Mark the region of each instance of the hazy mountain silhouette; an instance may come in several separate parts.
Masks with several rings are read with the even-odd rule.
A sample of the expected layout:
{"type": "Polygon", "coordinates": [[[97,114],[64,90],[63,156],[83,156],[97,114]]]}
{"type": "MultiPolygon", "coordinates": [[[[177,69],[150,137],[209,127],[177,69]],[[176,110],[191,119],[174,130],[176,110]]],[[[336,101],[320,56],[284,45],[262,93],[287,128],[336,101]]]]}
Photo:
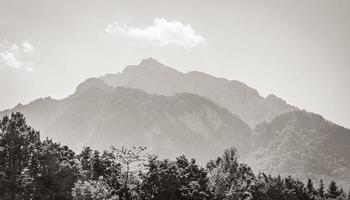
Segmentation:
{"type": "Polygon", "coordinates": [[[75,150],[85,145],[100,149],[106,148],[110,145],[124,146],[128,145],[133,146],[144,145],[150,147],[151,151],[170,158],[182,154],[192,157],[198,158],[201,163],[220,155],[224,148],[235,145],[244,159],[248,155],[247,161],[255,170],[271,173],[278,173],[284,175],[291,174],[302,179],[310,177],[316,179],[323,177],[327,179],[334,179],[345,185],[350,183],[350,131],[324,119],[319,115],[298,110],[274,95],[270,95],[266,98],[261,97],[257,91],[238,81],[230,81],[198,72],[190,72],[185,74],[165,66],[152,59],[145,59],[139,65],[126,67],[122,73],[108,74],[99,78],[90,78],[79,85],[73,95],[61,100],[46,98],[38,99],[26,105],[19,104],[15,108],[0,112],[0,116],[16,111],[20,111],[26,116],[28,123],[42,132],[43,137],[47,136],[70,146],[75,150]],[[253,131],[244,120],[252,126],[258,122],[267,121],[257,125],[253,131]]]}
{"type": "Polygon", "coordinates": [[[107,148],[111,145],[149,146],[152,152],[157,153],[163,156],[172,157],[184,154],[197,158],[203,162],[214,158],[221,153],[224,149],[233,145],[238,147],[241,153],[246,154],[250,149],[251,130],[247,124],[227,110],[215,104],[209,100],[194,94],[180,93],[173,96],[151,95],[137,89],[119,87],[112,88],[99,79],[91,78],[80,84],[74,94],[60,101],[47,98],[37,100],[25,106],[18,106],[11,110],[4,111],[1,115],[15,111],[21,111],[27,118],[29,123],[42,132],[43,136],[49,136],[76,149],[85,145],[100,149],[107,148]]]}
{"type": "Polygon", "coordinates": [[[347,187],[350,182],[350,130],[328,121],[319,115],[304,111],[295,111],[276,117],[271,123],[263,123],[257,126],[254,131],[254,141],[253,148],[256,149],[247,160],[256,170],[274,174],[277,173],[284,175],[291,175],[297,178],[304,179],[309,177],[315,180],[323,178],[329,181],[333,179],[338,181],[347,187]]]}
{"type": "Polygon", "coordinates": [[[217,78],[204,73],[194,71],[186,74],[177,71],[160,63],[156,59],[149,58],[141,61],[140,65],[135,65],[127,66],[121,73],[109,74],[100,77],[103,81],[112,86],[121,86],[141,89],[149,93],[154,93],[166,95],[173,95],[177,93],[186,92],[200,95],[211,100],[216,103],[228,109],[233,113],[238,115],[252,127],[259,123],[272,120],[276,116],[295,109],[295,108],[274,95],[270,95],[264,99],[255,89],[249,87],[243,83],[238,81],[231,81],[221,78],[217,78]]]}

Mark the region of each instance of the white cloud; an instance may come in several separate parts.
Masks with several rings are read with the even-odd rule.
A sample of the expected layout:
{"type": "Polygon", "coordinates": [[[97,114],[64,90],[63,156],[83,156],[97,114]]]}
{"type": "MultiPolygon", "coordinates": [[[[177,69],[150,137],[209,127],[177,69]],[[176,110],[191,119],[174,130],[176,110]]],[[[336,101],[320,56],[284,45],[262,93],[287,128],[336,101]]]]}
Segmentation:
{"type": "Polygon", "coordinates": [[[29,52],[33,52],[34,51],[34,47],[29,42],[25,41],[22,43],[22,51],[26,53],[29,52]]]}
{"type": "Polygon", "coordinates": [[[22,68],[28,71],[32,71],[35,69],[31,66],[34,64],[26,59],[29,53],[33,52],[35,50],[33,46],[33,45],[26,41],[21,42],[23,43],[17,44],[16,43],[10,44],[8,41],[4,40],[5,41],[0,41],[0,67],[8,67],[15,68],[17,69],[22,68]]]}
{"type": "Polygon", "coordinates": [[[7,66],[15,68],[19,68],[23,66],[23,63],[18,60],[14,54],[14,53],[7,51],[3,52],[1,52],[0,55],[0,63],[1,63],[7,66]]]}
{"type": "Polygon", "coordinates": [[[204,42],[203,36],[196,34],[195,30],[188,24],[184,24],[176,20],[172,21],[168,21],[163,18],[155,18],[153,23],[154,24],[143,28],[139,28],[129,27],[125,25],[121,26],[118,22],[108,25],[105,31],[110,34],[120,34],[126,37],[142,40],[145,40],[153,42],[162,47],[167,46],[172,46],[181,47],[186,49],[190,49],[204,42]]]}

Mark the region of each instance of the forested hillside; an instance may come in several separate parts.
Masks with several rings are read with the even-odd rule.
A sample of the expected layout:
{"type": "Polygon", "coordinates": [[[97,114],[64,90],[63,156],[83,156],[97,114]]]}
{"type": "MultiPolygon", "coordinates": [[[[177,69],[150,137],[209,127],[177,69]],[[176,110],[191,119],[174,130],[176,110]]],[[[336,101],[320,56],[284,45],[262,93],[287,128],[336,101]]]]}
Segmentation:
{"type": "Polygon", "coordinates": [[[322,177],[329,182],[333,179],[335,179],[345,186],[349,186],[350,174],[350,130],[335,124],[326,120],[321,116],[316,114],[304,111],[295,111],[276,117],[271,123],[263,123],[257,126],[254,131],[254,137],[253,145],[255,150],[249,157],[247,161],[258,171],[262,171],[270,173],[278,173],[284,175],[290,174],[302,180],[308,178],[316,179],[322,177]]]}
{"type": "Polygon", "coordinates": [[[112,146],[109,150],[99,151],[86,147],[78,154],[66,147],[54,142],[50,139],[40,140],[40,134],[27,124],[23,115],[19,113],[15,113],[10,116],[3,117],[0,121],[0,199],[7,200],[23,199],[47,200],[87,200],[135,200],[139,199],[152,200],[188,200],[234,200],[238,199],[263,200],[273,199],[284,200],[349,199],[344,190],[338,187],[336,182],[332,182],[327,186],[321,181],[315,184],[310,180],[303,183],[292,177],[283,178],[279,176],[272,176],[262,173],[254,174],[248,165],[241,163],[238,159],[238,154],[235,148],[229,148],[224,151],[223,155],[214,160],[208,162],[206,168],[199,166],[194,159],[190,159],[182,155],[173,160],[165,159],[160,159],[155,155],[149,155],[145,147],[132,148],[116,147],[112,146]]]}

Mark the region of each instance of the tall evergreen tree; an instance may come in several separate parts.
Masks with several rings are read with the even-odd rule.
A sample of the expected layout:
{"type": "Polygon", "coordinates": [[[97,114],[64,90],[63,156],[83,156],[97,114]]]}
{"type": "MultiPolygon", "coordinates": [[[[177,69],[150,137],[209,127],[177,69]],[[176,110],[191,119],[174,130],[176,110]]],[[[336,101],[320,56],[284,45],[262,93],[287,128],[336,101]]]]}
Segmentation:
{"type": "Polygon", "coordinates": [[[306,185],[306,189],[307,195],[309,200],[311,200],[315,199],[315,195],[316,193],[313,183],[313,181],[309,178],[306,185]]]}
{"type": "Polygon", "coordinates": [[[334,198],[334,199],[341,195],[342,193],[342,192],[338,187],[334,181],[331,181],[331,182],[328,187],[327,192],[327,194],[326,194],[328,198],[334,198]]]}
{"type": "Polygon", "coordinates": [[[307,182],[306,188],[308,193],[310,194],[314,194],[315,190],[312,180],[309,178],[307,182]]]}
{"type": "Polygon", "coordinates": [[[321,198],[324,198],[325,196],[325,187],[322,179],[321,178],[318,189],[317,190],[317,196],[321,198]]]}

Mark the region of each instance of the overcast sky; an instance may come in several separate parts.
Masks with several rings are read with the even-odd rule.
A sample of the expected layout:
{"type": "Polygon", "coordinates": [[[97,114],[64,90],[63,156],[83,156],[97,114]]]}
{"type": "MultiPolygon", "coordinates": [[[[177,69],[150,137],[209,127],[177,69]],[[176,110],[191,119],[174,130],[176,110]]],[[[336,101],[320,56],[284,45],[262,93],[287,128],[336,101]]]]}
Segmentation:
{"type": "Polygon", "coordinates": [[[273,93],[294,105],[321,114],[326,118],[350,128],[350,0],[298,0],[282,1],[278,0],[206,1],[201,0],[171,1],[158,1],[76,0],[21,0],[0,0],[0,110],[13,107],[20,102],[24,104],[39,97],[63,98],[74,92],[77,85],[87,78],[121,71],[127,64],[138,64],[142,58],[153,57],[165,64],[183,72],[196,70],[233,80],[239,80],[258,90],[263,97],[273,93]]]}

